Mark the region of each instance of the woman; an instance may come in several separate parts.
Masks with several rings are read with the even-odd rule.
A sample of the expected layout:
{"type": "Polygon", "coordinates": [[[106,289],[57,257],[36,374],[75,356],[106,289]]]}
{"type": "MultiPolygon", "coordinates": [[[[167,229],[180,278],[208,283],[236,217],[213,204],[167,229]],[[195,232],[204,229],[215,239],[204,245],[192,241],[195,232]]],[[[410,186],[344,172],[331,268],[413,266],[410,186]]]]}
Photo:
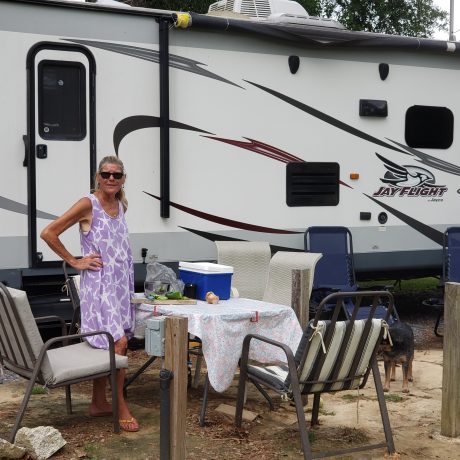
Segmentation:
{"type": "MultiPolygon", "coordinates": [[[[128,338],[134,326],[134,311],[130,301],[134,291],[133,261],[124,214],[128,207],[123,188],[126,178],[123,163],[116,156],[107,156],[101,160],[95,179],[96,186],[94,193],[82,198],[66,212],[46,227],[41,233],[41,237],[50,247],[56,253],[71,266],[81,272],[80,291],[81,317],[81,332],[104,330],[111,333],[115,342],[115,353],[122,355],[126,353],[128,338]],[[66,230],[77,223],[79,224],[81,245],[83,257],[78,259],[65,248],[59,237],[66,230]]],[[[90,416],[103,416],[111,413],[111,407],[106,398],[106,378],[94,379],[92,401],[90,407],[90,416]]],[[[124,431],[139,431],[139,425],[131,413],[123,397],[124,369],[117,371],[120,426],[124,431]]],[[[99,335],[86,338],[93,347],[108,349],[107,336],[99,335]]]]}

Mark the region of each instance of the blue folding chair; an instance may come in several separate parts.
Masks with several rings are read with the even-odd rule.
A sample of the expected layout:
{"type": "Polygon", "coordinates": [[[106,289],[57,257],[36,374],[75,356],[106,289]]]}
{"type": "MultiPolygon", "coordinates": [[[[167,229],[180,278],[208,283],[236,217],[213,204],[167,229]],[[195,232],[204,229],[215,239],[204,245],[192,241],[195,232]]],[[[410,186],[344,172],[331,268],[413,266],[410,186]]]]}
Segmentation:
{"type": "MultiPolygon", "coordinates": [[[[444,233],[443,240],[443,255],[442,272],[441,287],[444,292],[444,286],[446,282],[460,282],[460,227],[448,227],[444,233]]],[[[435,324],[434,331],[435,335],[439,337],[444,336],[439,331],[444,312],[444,297],[443,292],[440,298],[430,298],[423,302],[423,305],[438,308],[438,313],[435,324]]]]}
{"type": "MultiPolygon", "coordinates": [[[[323,255],[316,265],[310,308],[310,315],[314,316],[317,306],[325,296],[337,291],[344,292],[353,292],[359,289],[356,280],[353,256],[353,244],[352,235],[348,228],[340,226],[314,226],[307,228],[305,234],[305,250],[309,252],[322,253],[323,255]]],[[[387,309],[385,305],[378,305],[375,314],[377,318],[384,318],[387,314],[387,309]]],[[[357,318],[364,319],[368,317],[370,307],[361,305],[357,318]]],[[[353,307],[353,303],[344,301],[344,315],[349,320],[353,307]]],[[[389,320],[389,324],[399,319],[395,308],[389,320]]],[[[331,310],[326,307],[325,314],[331,310]]]]}
{"type": "Polygon", "coordinates": [[[329,289],[337,291],[343,291],[352,292],[358,289],[355,276],[353,258],[353,248],[351,232],[345,227],[333,226],[314,226],[307,228],[305,235],[305,250],[308,252],[323,253],[323,257],[318,262],[316,266],[313,285],[313,289],[329,289]]]}

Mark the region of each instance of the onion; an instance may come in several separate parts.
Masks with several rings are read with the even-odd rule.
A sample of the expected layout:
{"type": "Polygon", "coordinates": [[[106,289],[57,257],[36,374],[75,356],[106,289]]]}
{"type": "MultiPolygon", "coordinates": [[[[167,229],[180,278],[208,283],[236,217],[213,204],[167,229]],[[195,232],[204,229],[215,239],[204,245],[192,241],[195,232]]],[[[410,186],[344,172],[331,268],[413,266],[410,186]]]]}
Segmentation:
{"type": "Polygon", "coordinates": [[[219,297],[212,292],[210,291],[211,292],[207,292],[205,297],[207,302],[210,304],[217,304],[219,301],[219,297]]]}

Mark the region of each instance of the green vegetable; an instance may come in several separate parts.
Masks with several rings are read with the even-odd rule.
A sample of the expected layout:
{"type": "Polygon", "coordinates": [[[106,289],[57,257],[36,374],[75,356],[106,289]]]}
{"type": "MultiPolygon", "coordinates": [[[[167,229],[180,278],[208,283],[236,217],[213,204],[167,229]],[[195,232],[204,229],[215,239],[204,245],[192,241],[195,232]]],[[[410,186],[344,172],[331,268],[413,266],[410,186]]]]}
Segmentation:
{"type": "Polygon", "coordinates": [[[182,299],[182,294],[178,291],[172,291],[174,292],[170,292],[166,293],[166,297],[171,300],[178,300],[182,299]]]}

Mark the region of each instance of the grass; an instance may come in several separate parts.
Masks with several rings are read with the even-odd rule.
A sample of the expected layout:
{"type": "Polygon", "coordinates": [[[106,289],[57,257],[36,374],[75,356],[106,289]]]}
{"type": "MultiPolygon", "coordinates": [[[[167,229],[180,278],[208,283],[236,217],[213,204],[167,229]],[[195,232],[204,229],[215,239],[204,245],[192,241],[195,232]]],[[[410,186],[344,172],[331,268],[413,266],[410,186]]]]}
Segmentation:
{"type": "Polygon", "coordinates": [[[395,402],[402,402],[404,399],[405,398],[399,395],[390,393],[385,395],[385,399],[386,401],[395,402]]]}
{"type": "Polygon", "coordinates": [[[375,286],[394,286],[393,291],[394,293],[411,292],[418,292],[422,291],[435,290],[438,288],[440,281],[437,277],[427,277],[425,278],[420,278],[404,280],[389,280],[367,281],[359,282],[359,286],[363,288],[375,286]]]}
{"type": "Polygon", "coordinates": [[[33,395],[39,395],[48,394],[48,391],[46,387],[38,386],[34,386],[31,393],[33,395]]]}

